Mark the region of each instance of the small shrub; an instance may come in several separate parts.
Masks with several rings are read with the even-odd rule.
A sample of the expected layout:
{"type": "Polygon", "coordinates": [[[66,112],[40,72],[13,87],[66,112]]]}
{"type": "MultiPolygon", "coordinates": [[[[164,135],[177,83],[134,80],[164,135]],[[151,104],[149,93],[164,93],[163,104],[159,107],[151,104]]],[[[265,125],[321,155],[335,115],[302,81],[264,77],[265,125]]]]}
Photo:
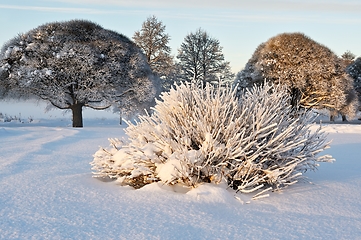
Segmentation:
{"type": "Polygon", "coordinates": [[[20,116],[20,114],[18,118],[15,114],[15,116],[10,116],[6,114],[0,113],[0,122],[18,122],[22,123],[22,121],[20,116]]]}
{"type": "Polygon", "coordinates": [[[279,86],[265,84],[260,87],[255,87],[242,93],[239,99],[231,88],[218,89],[210,85],[199,87],[192,84],[181,84],[167,93],[162,94],[161,101],[157,101],[153,114],[141,116],[139,122],[129,125],[125,130],[128,138],[125,142],[115,139],[110,139],[111,147],[107,149],[101,148],[94,154],[94,159],[91,163],[94,176],[116,178],[118,182],[138,188],[150,183],[158,181],[171,185],[180,184],[189,187],[195,187],[204,182],[220,183],[224,181],[235,190],[246,193],[261,189],[279,189],[297,182],[304,171],[317,169],[317,162],[329,162],[333,160],[329,155],[318,157],[318,153],[327,148],[326,135],[319,130],[312,132],[310,128],[310,123],[315,119],[311,111],[300,113],[295,117],[289,104],[290,98],[286,89],[279,86]]]}

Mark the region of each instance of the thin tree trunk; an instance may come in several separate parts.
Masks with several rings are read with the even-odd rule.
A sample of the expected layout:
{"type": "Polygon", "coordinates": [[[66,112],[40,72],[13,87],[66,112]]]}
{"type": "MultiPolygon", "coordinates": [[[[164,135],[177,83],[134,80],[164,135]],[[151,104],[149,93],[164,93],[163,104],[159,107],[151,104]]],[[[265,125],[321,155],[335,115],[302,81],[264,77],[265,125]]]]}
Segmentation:
{"type": "Polygon", "coordinates": [[[335,121],[339,114],[338,113],[336,110],[331,110],[330,113],[330,120],[331,122],[335,122],[335,121]]]}
{"type": "Polygon", "coordinates": [[[342,121],[344,122],[348,122],[346,115],[342,115],[342,121]]]}
{"type": "Polygon", "coordinates": [[[73,127],[83,127],[83,125],[82,110],[83,104],[75,104],[71,106],[73,121],[72,119],[73,125],[73,127]]]}
{"type": "Polygon", "coordinates": [[[298,110],[298,109],[302,95],[301,91],[297,88],[292,88],[291,91],[291,105],[294,110],[298,110]]]}

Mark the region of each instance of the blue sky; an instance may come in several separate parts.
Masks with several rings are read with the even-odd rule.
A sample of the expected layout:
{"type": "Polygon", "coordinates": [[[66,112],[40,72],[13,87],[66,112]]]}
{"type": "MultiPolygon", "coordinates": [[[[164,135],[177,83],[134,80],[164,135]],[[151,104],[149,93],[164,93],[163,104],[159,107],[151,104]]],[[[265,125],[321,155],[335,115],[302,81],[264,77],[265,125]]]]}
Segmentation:
{"type": "Polygon", "coordinates": [[[259,44],[280,33],[287,32],[302,32],[318,42],[323,44],[339,55],[348,50],[359,56],[361,52],[361,0],[301,0],[251,0],[247,1],[237,0],[184,0],[180,1],[164,0],[76,0],[2,0],[0,4],[0,21],[2,28],[0,36],[0,45],[20,33],[25,32],[42,24],[49,22],[76,19],[86,19],[97,23],[108,29],[114,30],[131,38],[136,30],[140,29],[142,24],[149,16],[154,15],[166,25],[166,31],[171,37],[170,45],[173,51],[173,55],[177,55],[177,50],[187,34],[201,28],[220,41],[226,60],[230,62],[234,72],[240,71],[259,44]]]}
{"type": "Polygon", "coordinates": [[[348,50],[357,55],[361,56],[361,0],[239,0],[133,0],[19,0],[1,0],[0,7],[0,22],[2,29],[0,35],[0,45],[19,34],[25,32],[42,24],[55,21],[63,21],[73,19],[86,19],[97,23],[108,29],[116,31],[132,38],[134,32],[141,29],[141,25],[149,16],[154,15],[166,25],[166,31],[171,37],[170,45],[173,55],[177,55],[177,50],[187,34],[201,28],[220,41],[226,60],[230,62],[233,72],[238,72],[242,69],[259,44],[278,34],[286,32],[302,32],[314,40],[328,47],[338,55],[348,50]]]}

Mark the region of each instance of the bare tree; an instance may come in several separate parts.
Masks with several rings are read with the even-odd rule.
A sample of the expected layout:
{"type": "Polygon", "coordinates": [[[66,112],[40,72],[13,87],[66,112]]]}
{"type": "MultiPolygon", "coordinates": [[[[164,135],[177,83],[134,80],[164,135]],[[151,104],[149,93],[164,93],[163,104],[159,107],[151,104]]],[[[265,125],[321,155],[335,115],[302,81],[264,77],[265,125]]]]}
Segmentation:
{"type": "Polygon", "coordinates": [[[113,31],[107,30],[92,22],[79,20],[72,21],[49,23],[40,26],[28,32],[15,37],[3,46],[0,57],[0,84],[7,94],[7,97],[27,97],[34,96],[47,101],[52,105],[60,109],[71,109],[73,116],[73,127],[83,127],[82,110],[83,106],[95,109],[105,109],[116,103],[124,109],[132,110],[142,104],[152,101],[156,91],[154,84],[155,79],[144,55],[138,47],[126,37],[113,31]]]}
{"type": "Polygon", "coordinates": [[[345,63],[326,47],[314,41],[303,34],[299,33],[285,33],[276,36],[259,45],[255,52],[242,71],[238,73],[235,82],[241,88],[249,87],[255,84],[261,84],[266,80],[286,85],[289,89],[289,91],[292,96],[291,101],[294,106],[299,105],[306,108],[328,108],[333,116],[341,113],[344,117],[344,121],[346,115],[351,116],[355,114],[358,103],[353,85],[353,80],[345,71],[345,63]]]}
{"type": "Polygon", "coordinates": [[[170,36],[165,33],[165,25],[154,16],[150,16],[142,25],[142,29],[134,33],[133,39],[136,44],[142,49],[153,72],[157,74],[161,78],[163,82],[163,88],[167,89],[168,82],[172,80],[172,76],[175,68],[173,58],[170,54],[172,49],[169,46],[170,36]]]}
{"type": "Polygon", "coordinates": [[[209,36],[207,32],[203,31],[202,29],[198,29],[195,33],[191,33],[186,36],[178,52],[177,58],[179,59],[182,72],[182,78],[187,81],[218,83],[219,81],[228,82],[233,80],[234,74],[230,72],[229,62],[225,61],[220,42],[216,39],[209,36]]]}

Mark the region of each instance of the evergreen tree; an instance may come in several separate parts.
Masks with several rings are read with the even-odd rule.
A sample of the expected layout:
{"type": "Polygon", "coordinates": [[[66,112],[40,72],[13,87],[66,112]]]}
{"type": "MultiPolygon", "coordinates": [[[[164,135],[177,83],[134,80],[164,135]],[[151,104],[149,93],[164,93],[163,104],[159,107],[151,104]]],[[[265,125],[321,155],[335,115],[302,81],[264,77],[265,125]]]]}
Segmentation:
{"type": "Polygon", "coordinates": [[[198,29],[195,33],[191,33],[186,36],[178,52],[177,58],[180,62],[181,70],[181,76],[183,80],[188,81],[216,83],[221,82],[228,82],[233,81],[234,75],[230,70],[229,62],[225,61],[220,42],[216,39],[209,36],[207,32],[203,31],[202,29],[198,29]]]}
{"type": "Polygon", "coordinates": [[[355,113],[358,104],[352,78],[345,71],[345,63],[326,47],[314,41],[303,34],[299,33],[285,33],[276,36],[259,45],[251,58],[246,65],[244,70],[238,73],[235,82],[240,89],[249,87],[255,84],[261,84],[266,80],[287,86],[292,97],[291,100],[293,106],[301,106],[306,108],[329,109],[332,115],[338,115],[339,112],[344,116],[348,115],[352,117],[355,113]]]}

